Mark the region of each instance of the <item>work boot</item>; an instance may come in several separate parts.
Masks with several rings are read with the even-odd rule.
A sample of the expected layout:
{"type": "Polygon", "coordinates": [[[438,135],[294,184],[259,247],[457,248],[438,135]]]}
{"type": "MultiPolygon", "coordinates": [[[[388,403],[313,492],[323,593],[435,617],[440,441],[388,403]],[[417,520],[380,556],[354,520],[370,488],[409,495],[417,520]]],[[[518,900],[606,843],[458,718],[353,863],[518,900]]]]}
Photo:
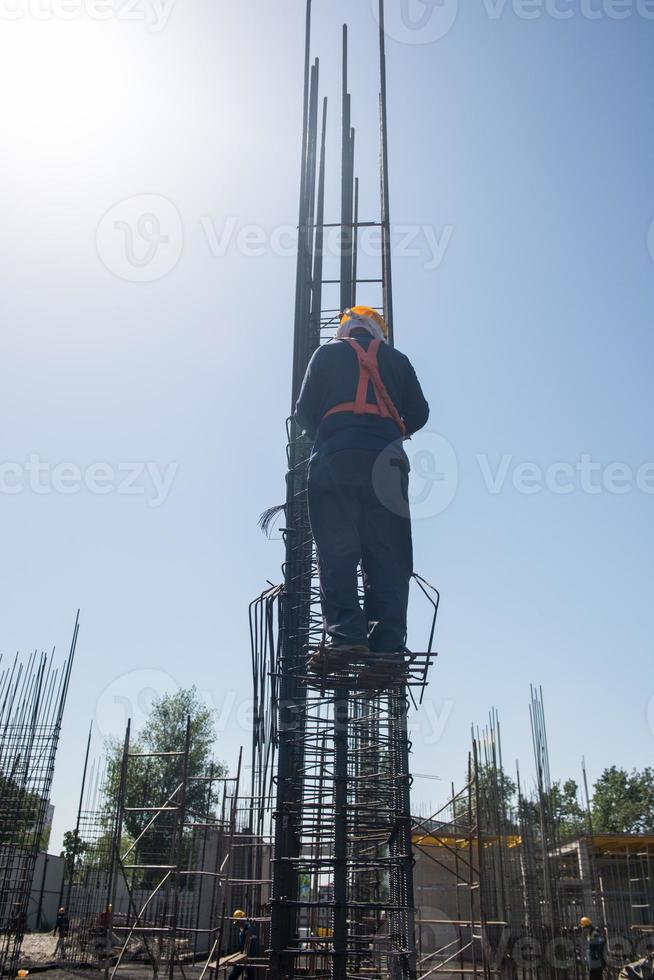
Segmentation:
{"type": "Polygon", "coordinates": [[[351,661],[356,659],[358,655],[370,652],[367,643],[348,643],[344,641],[333,641],[316,648],[308,659],[307,664],[308,669],[315,673],[330,673],[347,668],[351,661]]]}
{"type": "Polygon", "coordinates": [[[392,687],[405,680],[407,676],[407,665],[401,651],[394,654],[385,653],[376,655],[372,651],[369,661],[360,672],[359,679],[359,684],[362,688],[379,689],[384,689],[392,687]]]}

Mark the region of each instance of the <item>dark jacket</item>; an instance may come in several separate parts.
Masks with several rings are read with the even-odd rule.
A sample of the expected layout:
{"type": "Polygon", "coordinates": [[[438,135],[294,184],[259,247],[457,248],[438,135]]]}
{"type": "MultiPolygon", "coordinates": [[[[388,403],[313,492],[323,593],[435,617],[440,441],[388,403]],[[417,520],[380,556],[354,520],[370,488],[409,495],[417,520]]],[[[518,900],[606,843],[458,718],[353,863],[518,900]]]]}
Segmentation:
{"type": "Polygon", "coordinates": [[[591,927],[587,935],[586,954],[586,964],[590,970],[603,968],[605,964],[604,956],[605,942],[601,933],[596,927],[591,927]]]}
{"type": "Polygon", "coordinates": [[[249,956],[256,956],[257,952],[257,937],[254,929],[248,921],[243,928],[239,928],[239,934],[238,941],[239,951],[244,953],[249,956]]]}
{"type": "MultiPolygon", "coordinates": [[[[340,341],[333,341],[317,349],[308,366],[296,407],[296,418],[309,437],[315,440],[314,455],[325,455],[347,449],[381,451],[389,444],[401,438],[401,433],[394,420],[373,415],[355,415],[351,413],[337,413],[322,419],[329,409],[341,403],[354,401],[359,377],[358,359],[350,344],[340,341]]],[[[429,416],[429,410],[414,369],[406,355],[383,343],[378,351],[378,363],[382,380],[406,427],[406,434],[411,435],[425,425],[429,416]]],[[[357,334],[354,339],[367,349],[372,340],[372,336],[357,334]]],[[[370,384],[367,401],[374,404],[376,400],[370,384]]]]}
{"type": "Polygon", "coordinates": [[[62,913],[57,913],[55,926],[53,934],[59,933],[60,937],[64,937],[68,935],[70,923],[68,914],[66,912],[62,913]]]}

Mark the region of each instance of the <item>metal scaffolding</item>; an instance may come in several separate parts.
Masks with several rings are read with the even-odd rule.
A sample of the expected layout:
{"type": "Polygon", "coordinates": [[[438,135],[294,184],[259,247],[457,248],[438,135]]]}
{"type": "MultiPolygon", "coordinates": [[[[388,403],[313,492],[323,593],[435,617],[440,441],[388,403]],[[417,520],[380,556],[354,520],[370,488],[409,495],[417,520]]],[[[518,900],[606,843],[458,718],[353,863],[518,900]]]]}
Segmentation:
{"type": "Polygon", "coordinates": [[[530,705],[535,781],[531,791],[509,777],[503,765],[499,717],[494,710],[485,729],[474,731],[466,784],[429,818],[413,818],[418,939],[418,975],[422,980],[442,974],[488,979],[493,975],[524,980],[580,979],[585,977],[584,940],[578,925],[584,914],[605,932],[611,967],[617,968],[654,948],[652,857],[654,853],[654,835],[595,834],[588,814],[580,806],[574,819],[561,817],[559,789],[550,779],[546,726],[542,692],[532,688],[530,705]]]}
{"type": "MultiPolygon", "coordinates": [[[[365,687],[355,666],[323,677],[307,673],[307,651],[324,640],[316,566],[306,498],[310,443],[291,416],[287,426],[288,477],[285,508],[283,585],[268,589],[252,604],[250,612],[255,700],[252,796],[261,833],[267,801],[274,797],[269,977],[283,978],[301,975],[328,976],[341,980],[351,976],[406,978],[415,976],[414,903],[412,873],[409,750],[407,714],[410,699],[422,695],[431,658],[439,593],[423,579],[415,575],[416,591],[431,604],[432,622],[426,652],[393,657],[403,667],[394,681],[382,682],[383,654],[367,662],[368,683],[365,687]],[[369,683],[378,668],[378,683],[369,683]]],[[[311,28],[312,2],[307,0],[306,21],[302,153],[291,404],[293,410],[310,357],[320,344],[332,338],[341,311],[357,302],[357,287],[365,281],[368,301],[383,313],[393,339],[385,58],[384,3],[379,2],[379,214],[372,220],[360,220],[358,179],[355,175],[355,133],[348,81],[348,27],[343,25],[340,172],[340,221],[325,222],[327,153],[327,99],[319,99],[319,60],[312,60],[311,28]],[[360,277],[358,243],[363,229],[379,229],[381,244],[377,273],[360,277]],[[329,278],[323,264],[325,229],[334,227],[340,230],[338,277],[329,278]]],[[[339,172],[336,161],[328,172],[339,172]]]]}
{"type": "Polygon", "coordinates": [[[239,822],[240,756],[235,777],[224,776],[222,767],[214,763],[200,769],[193,761],[192,726],[188,718],[181,747],[163,752],[145,752],[133,741],[128,724],[120,760],[88,770],[88,746],[72,855],[64,888],[70,924],[64,959],[67,964],[102,969],[107,979],[141,967],[154,976],[183,977],[190,964],[201,964],[203,974],[229,941],[229,919],[237,891],[250,883],[244,874],[253,846],[252,834],[239,822]],[[247,854],[238,862],[238,844],[247,846],[247,854]]]}
{"type": "Polygon", "coordinates": [[[34,653],[24,663],[17,658],[0,673],[0,973],[15,974],[26,924],[29,896],[37,854],[47,843],[44,837],[54,765],[79,628],[79,613],[75,623],[69,654],[59,668],[54,666],[54,654],[34,653]]]}

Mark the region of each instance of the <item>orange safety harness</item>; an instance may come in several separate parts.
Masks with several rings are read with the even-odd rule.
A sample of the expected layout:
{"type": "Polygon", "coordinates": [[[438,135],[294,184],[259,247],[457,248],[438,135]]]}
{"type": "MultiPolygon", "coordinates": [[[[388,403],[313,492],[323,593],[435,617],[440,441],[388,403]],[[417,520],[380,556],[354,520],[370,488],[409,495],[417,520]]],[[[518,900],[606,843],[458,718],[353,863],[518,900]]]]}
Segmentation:
{"type": "Polygon", "coordinates": [[[406,432],[406,426],[391,398],[381,378],[378,362],[378,353],[382,340],[374,339],[366,350],[355,340],[351,338],[339,338],[352,348],[357,357],[359,369],[359,378],[354,401],[341,403],[334,406],[325,413],[324,418],[336,413],[349,412],[359,415],[364,414],[378,415],[383,418],[391,418],[397,425],[404,436],[406,432]],[[368,386],[371,382],[375,398],[375,403],[367,403],[368,386]]]}

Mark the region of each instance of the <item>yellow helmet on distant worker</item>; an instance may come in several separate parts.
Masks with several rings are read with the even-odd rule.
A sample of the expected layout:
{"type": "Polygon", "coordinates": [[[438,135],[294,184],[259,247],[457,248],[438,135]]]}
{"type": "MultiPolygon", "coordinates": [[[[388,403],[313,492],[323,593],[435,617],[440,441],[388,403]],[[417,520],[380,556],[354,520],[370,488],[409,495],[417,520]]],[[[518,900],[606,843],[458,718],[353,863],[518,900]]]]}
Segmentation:
{"type": "Polygon", "coordinates": [[[383,318],[376,310],[371,307],[361,305],[357,305],[347,309],[340,318],[340,326],[344,327],[351,318],[361,318],[371,320],[378,328],[384,337],[388,338],[388,326],[383,318]]]}
{"type": "Polygon", "coordinates": [[[242,910],[238,909],[233,912],[233,918],[236,919],[241,919],[246,917],[246,913],[242,910]]]}
{"type": "Polygon", "coordinates": [[[586,916],[583,916],[580,920],[580,926],[583,930],[583,928],[587,928],[592,925],[592,922],[590,918],[586,916]]]}

